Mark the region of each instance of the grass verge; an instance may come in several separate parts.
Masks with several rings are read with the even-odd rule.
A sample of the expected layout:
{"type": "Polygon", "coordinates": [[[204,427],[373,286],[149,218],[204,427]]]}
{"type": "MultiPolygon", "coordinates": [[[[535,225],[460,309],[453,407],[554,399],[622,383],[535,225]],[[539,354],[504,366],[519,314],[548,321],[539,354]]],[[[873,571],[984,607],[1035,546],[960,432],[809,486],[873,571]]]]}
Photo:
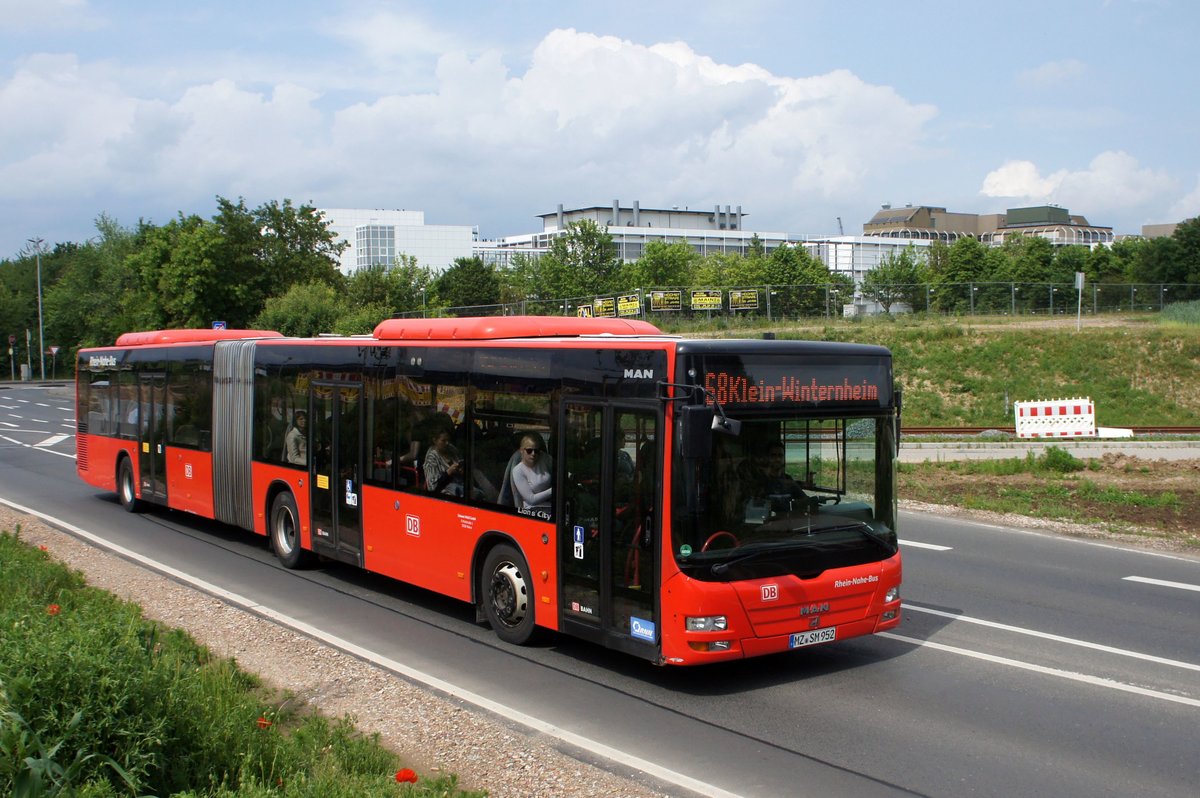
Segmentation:
{"type": "Polygon", "coordinates": [[[915,501],[1100,526],[1111,531],[1159,541],[1182,550],[1200,550],[1200,539],[1195,520],[1200,501],[1200,462],[1143,461],[1111,454],[1082,461],[1061,448],[1049,447],[1042,455],[1003,459],[913,463],[899,464],[899,495],[915,501]]]}
{"type": "Polygon", "coordinates": [[[182,632],[145,620],[138,606],[86,585],[81,577],[20,540],[20,528],[0,535],[0,686],[0,794],[19,796],[77,795],[86,798],[147,794],[223,798],[235,796],[452,796],[459,798],[484,794],[459,790],[452,774],[422,780],[373,737],[358,734],[349,718],[333,720],[306,711],[284,696],[266,689],[229,660],[216,658],[182,632]]]}

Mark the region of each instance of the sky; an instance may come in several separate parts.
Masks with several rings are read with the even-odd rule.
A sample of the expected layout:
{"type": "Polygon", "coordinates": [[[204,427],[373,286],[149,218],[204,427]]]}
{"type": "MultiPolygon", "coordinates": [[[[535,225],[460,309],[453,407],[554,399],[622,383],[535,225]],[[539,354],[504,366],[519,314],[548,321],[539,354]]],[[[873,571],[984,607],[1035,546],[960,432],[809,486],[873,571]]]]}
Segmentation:
{"type": "Polygon", "coordinates": [[[878,2],[867,0],[687,0],[362,2],[277,0],[0,0],[0,258],[13,257],[37,237],[47,244],[92,239],[101,213],[127,227],[216,212],[216,197],[244,198],[249,207],[283,199],[325,207],[423,210],[427,224],[471,225],[486,239],[541,230],[538,214],[638,200],[642,208],[742,206],[745,229],[805,235],[857,234],[883,203],[932,205],[966,213],[999,213],[1011,208],[1054,203],[1122,233],[1200,215],[1200,4],[1190,0],[1053,0],[878,2]]]}

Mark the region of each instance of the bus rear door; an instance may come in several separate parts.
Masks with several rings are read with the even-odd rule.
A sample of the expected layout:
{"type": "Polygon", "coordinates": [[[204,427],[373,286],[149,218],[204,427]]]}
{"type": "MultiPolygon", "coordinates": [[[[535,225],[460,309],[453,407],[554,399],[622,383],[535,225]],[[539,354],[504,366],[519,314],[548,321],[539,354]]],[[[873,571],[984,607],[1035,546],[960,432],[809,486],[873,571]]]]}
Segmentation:
{"type": "Polygon", "coordinates": [[[593,404],[574,400],[565,404],[556,460],[563,465],[558,474],[563,489],[559,520],[560,608],[564,631],[649,659],[656,659],[659,646],[658,586],[655,538],[659,515],[656,499],[659,482],[659,424],[657,408],[593,404]]]}
{"type": "Polygon", "coordinates": [[[320,554],[359,566],[363,566],[361,512],[362,479],[361,385],[314,383],[309,418],[313,550],[320,554]]]}
{"type": "Polygon", "coordinates": [[[138,374],[139,402],[137,409],[137,421],[139,454],[138,463],[142,499],[165,505],[167,497],[165,438],[166,433],[165,422],[165,375],[161,373],[138,374]]]}

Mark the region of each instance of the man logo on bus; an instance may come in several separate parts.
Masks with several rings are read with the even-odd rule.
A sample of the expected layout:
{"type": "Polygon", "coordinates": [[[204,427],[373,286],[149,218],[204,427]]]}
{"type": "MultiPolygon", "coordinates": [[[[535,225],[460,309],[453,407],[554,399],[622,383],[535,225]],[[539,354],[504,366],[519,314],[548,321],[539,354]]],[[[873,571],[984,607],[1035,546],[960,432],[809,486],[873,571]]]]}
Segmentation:
{"type": "Polygon", "coordinates": [[[761,586],[761,599],[763,602],[776,601],[779,597],[777,584],[766,584],[761,586]]]}
{"type": "Polygon", "coordinates": [[[654,376],[654,369],[624,369],[624,378],[629,379],[652,379],[654,376]]]}

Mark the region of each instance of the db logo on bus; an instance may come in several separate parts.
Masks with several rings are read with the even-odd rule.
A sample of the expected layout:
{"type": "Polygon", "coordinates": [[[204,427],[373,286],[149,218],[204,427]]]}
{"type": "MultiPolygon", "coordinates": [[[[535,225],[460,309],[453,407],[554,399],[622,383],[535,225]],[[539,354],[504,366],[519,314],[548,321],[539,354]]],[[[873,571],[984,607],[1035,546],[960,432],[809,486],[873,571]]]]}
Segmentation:
{"type": "Polygon", "coordinates": [[[764,602],[776,601],[779,597],[778,584],[766,584],[761,586],[761,600],[764,602]]]}
{"type": "Polygon", "coordinates": [[[420,537],[420,519],[417,515],[406,514],[406,532],[409,536],[420,537]]]}

